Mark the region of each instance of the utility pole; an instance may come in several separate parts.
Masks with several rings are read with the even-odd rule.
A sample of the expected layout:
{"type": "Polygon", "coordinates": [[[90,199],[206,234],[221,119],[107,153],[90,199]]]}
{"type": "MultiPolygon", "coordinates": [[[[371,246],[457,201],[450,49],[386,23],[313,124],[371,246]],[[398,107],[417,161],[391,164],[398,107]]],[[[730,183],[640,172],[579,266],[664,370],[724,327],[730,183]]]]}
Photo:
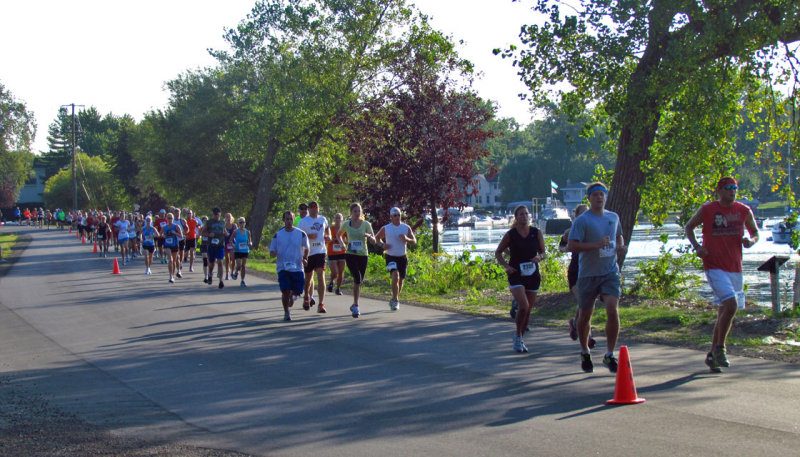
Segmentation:
{"type": "MultiPolygon", "coordinates": [[[[76,133],[75,110],[76,104],[73,103],[68,105],[62,105],[62,107],[71,106],[71,123],[72,139],[71,143],[72,149],[72,162],[71,169],[72,167],[73,190],[73,210],[78,211],[77,192],[78,194],[77,187],[76,162],[76,133]]],[[[76,105],[83,108],[85,105],[76,105]]]]}

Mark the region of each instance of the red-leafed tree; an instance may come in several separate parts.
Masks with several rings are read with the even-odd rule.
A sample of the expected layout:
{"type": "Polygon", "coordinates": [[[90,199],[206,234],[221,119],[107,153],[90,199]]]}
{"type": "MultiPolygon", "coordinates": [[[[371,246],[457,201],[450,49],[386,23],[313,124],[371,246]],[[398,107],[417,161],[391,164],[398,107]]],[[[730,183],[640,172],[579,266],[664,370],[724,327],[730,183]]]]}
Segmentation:
{"type": "Polygon", "coordinates": [[[434,253],[438,249],[437,208],[463,206],[462,198],[476,193],[476,164],[489,153],[483,147],[484,141],[492,135],[486,128],[486,124],[493,116],[493,108],[467,89],[458,85],[450,75],[462,69],[463,64],[454,58],[432,61],[432,53],[412,51],[393,69],[394,81],[384,92],[366,102],[357,116],[352,117],[348,126],[348,147],[355,160],[353,165],[355,174],[354,189],[366,211],[376,217],[379,223],[387,222],[390,207],[397,205],[403,208],[407,216],[420,224],[427,212],[432,219],[434,253]]]}

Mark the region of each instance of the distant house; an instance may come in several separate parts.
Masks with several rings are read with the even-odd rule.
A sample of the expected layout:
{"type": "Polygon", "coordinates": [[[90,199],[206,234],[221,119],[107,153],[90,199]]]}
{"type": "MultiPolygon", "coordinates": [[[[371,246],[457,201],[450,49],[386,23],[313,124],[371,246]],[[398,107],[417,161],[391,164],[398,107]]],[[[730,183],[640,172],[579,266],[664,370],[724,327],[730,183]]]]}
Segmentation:
{"type": "Polygon", "coordinates": [[[562,194],[562,200],[571,214],[577,205],[578,206],[584,199],[587,183],[583,182],[579,182],[574,184],[568,184],[559,188],[559,190],[562,194]]]}
{"type": "Polygon", "coordinates": [[[34,166],[30,177],[21,190],[19,197],[15,205],[19,206],[24,205],[29,206],[33,205],[38,206],[43,206],[43,197],[45,186],[45,167],[41,166],[34,166]]]}
{"type": "Polygon", "coordinates": [[[485,208],[495,208],[501,206],[501,202],[500,198],[501,192],[499,184],[499,173],[489,180],[482,174],[478,174],[475,179],[477,179],[477,187],[478,193],[465,198],[464,203],[469,206],[485,208]]]}

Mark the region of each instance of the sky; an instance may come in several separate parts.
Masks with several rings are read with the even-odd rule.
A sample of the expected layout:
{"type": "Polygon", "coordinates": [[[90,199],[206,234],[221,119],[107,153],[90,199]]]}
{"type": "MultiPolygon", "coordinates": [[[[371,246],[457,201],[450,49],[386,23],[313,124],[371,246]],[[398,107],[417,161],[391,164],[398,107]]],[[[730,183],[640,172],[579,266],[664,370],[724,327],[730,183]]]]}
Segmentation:
{"type": "MultiPolygon", "coordinates": [[[[222,37],[225,29],[235,27],[252,8],[256,0],[145,0],[122,2],[114,0],[11,0],[0,7],[0,82],[35,115],[38,127],[33,152],[47,151],[47,129],[56,117],[59,106],[73,104],[94,107],[102,114],[130,115],[138,121],[150,110],[166,108],[170,97],[163,84],[188,70],[212,66],[216,63],[206,49],[228,49],[222,37]]],[[[412,0],[420,10],[430,16],[434,27],[465,44],[458,47],[460,55],[472,61],[481,75],[473,85],[479,95],[498,104],[498,117],[513,117],[522,125],[532,121],[528,103],[519,99],[518,94],[527,92],[510,61],[493,55],[492,49],[519,42],[518,36],[521,25],[533,22],[535,16],[530,10],[531,2],[513,2],[509,0],[412,0]]]]}

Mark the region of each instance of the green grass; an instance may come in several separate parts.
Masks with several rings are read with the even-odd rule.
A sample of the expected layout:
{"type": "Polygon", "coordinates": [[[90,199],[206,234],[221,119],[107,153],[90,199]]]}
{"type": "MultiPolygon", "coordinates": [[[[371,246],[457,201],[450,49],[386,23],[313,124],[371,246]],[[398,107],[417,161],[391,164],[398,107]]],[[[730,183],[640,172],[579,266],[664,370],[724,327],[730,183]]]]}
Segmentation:
{"type": "Polygon", "coordinates": [[[779,201],[775,201],[777,202],[772,202],[762,203],[756,208],[759,210],[768,210],[780,208],[784,208],[787,204],[787,202],[779,201]]]}
{"type": "Polygon", "coordinates": [[[8,256],[11,251],[11,249],[15,246],[17,242],[18,236],[14,234],[0,234],[0,246],[2,246],[2,252],[4,258],[8,256]]]}

